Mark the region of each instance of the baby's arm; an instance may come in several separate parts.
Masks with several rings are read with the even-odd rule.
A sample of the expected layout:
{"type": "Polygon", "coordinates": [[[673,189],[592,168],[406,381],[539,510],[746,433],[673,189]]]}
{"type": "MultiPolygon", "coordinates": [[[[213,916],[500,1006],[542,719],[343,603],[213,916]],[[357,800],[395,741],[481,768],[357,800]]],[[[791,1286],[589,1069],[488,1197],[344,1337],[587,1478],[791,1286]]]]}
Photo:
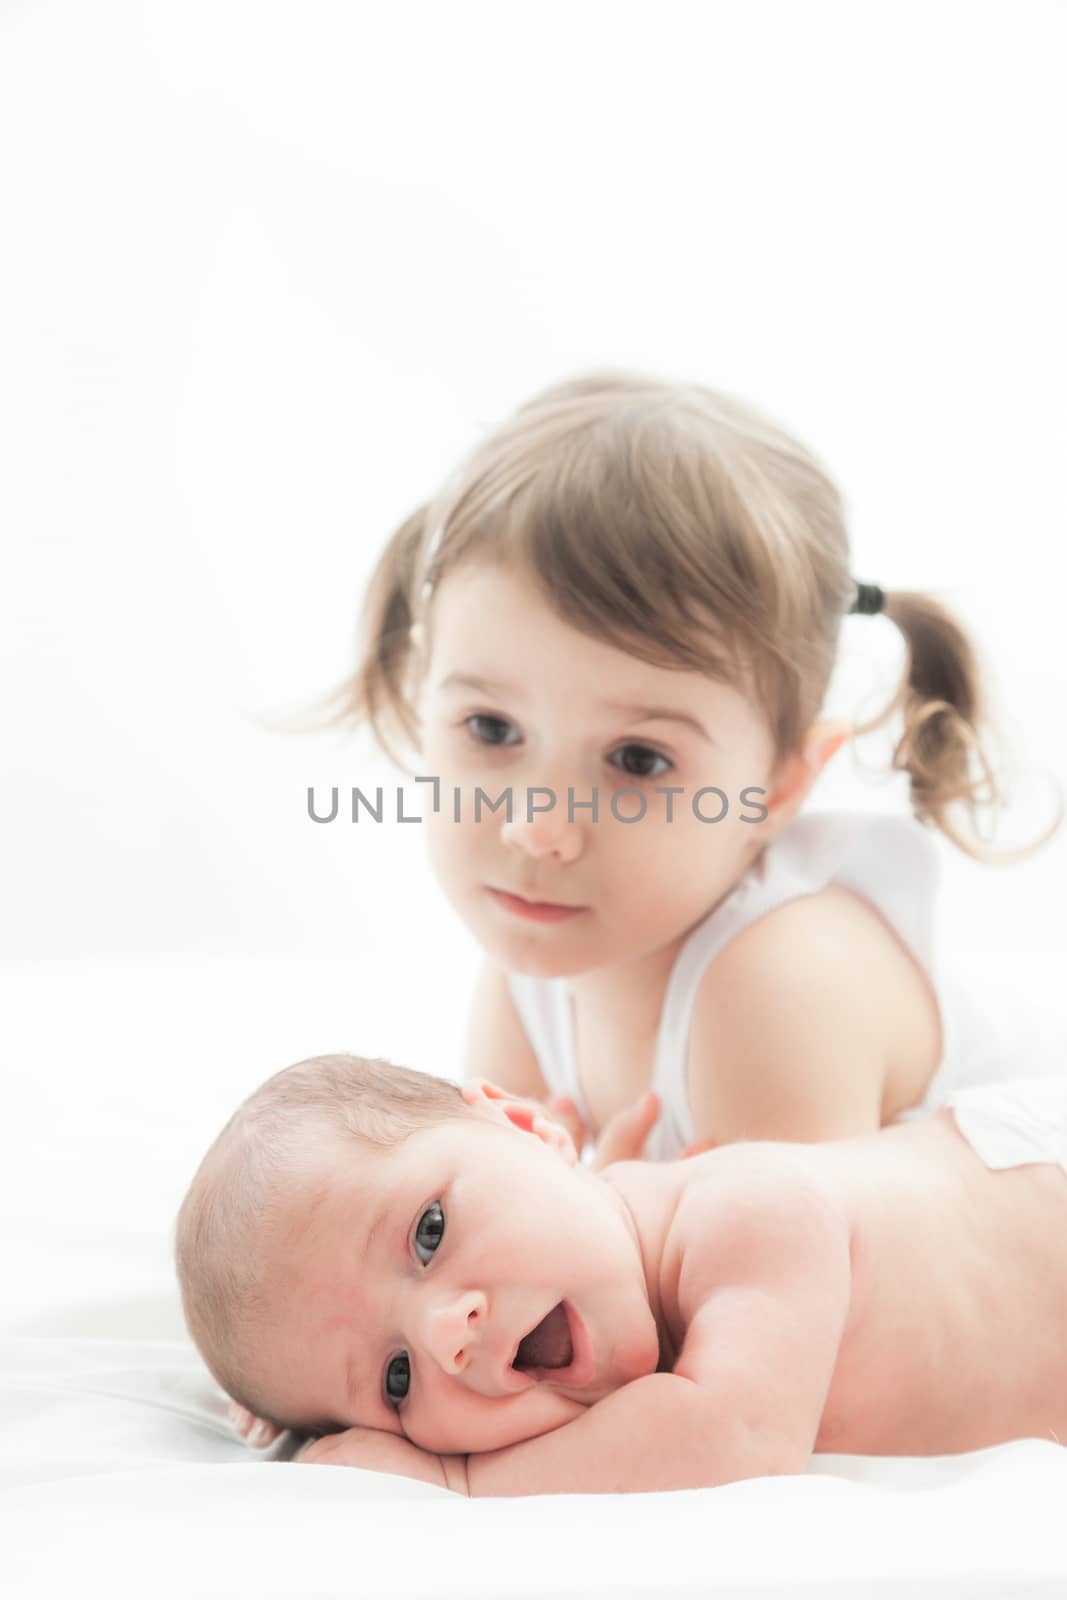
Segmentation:
{"type": "Polygon", "coordinates": [[[471,1496],[659,1490],[712,1486],[752,1476],[803,1472],[813,1451],[848,1311],[851,1284],[848,1222],[837,1203],[788,1169],[783,1177],[772,1172],[700,1180],[684,1194],[666,1249],[682,1251],[677,1301],[687,1332],[674,1372],[650,1374],[616,1391],[556,1431],[497,1451],[468,1456],[468,1489],[471,1496]]]}

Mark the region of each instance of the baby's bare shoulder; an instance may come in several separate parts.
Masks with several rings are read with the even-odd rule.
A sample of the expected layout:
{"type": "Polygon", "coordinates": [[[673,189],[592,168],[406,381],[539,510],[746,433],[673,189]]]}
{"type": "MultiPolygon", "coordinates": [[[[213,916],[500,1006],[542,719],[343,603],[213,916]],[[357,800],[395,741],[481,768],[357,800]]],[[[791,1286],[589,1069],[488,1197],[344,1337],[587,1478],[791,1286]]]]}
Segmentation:
{"type": "Polygon", "coordinates": [[[680,1304],[692,1304],[725,1285],[762,1281],[784,1287],[808,1270],[814,1257],[849,1258],[851,1225],[846,1200],[834,1178],[833,1166],[821,1160],[818,1147],[755,1142],[726,1147],[679,1164],[689,1169],[683,1178],[664,1253],[665,1264],[673,1277],[680,1304]]]}

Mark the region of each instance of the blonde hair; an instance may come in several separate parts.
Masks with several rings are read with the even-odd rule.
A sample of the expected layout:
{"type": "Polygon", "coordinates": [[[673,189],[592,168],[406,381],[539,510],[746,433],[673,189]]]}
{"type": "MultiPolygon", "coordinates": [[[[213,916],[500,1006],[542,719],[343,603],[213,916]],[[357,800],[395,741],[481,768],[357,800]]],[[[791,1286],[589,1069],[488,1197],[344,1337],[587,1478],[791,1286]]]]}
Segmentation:
{"type": "MultiPolygon", "coordinates": [[[[381,748],[406,771],[396,740],[418,750],[419,730],[415,706],[420,659],[428,659],[433,593],[446,575],[466,563],[488,563],[520,573],[533,583],[565,623],[655,665],[705,672],[709,677],[750,688],[762,706],[774,744],[774,770],[800,750],[825,698],[837,654],[841,620],[858,590],[849,570],[849,542],[839,492],[812,453],[770,420],[731,396],[694,384],[678,384],[617,370],[591,373],[546,388],[522,406],[468,455],[440,491],[393,532],[372,575],[360,619],[357,669],[324,703],[327,726],[369,723],[381,748]],[[416,646],[417,624],[426,642],[426,656],[416,646]]],[[[904,727],[891,766],[908,772],[912,810],[967,853],[983,861],[1030,855],[1059,828],[1024,851],[999,855],[964,839],[948,816],[948,807],[962,801],[973,823],[982,807],[1004,806],[981,737],[988,715],[974,643],[944,604],[912,590],[885,594],[883,611],[900,628],[907,660],[897,693],[873,719],[854,730],[866,734],[900,709],[904,727]]]]}
{"type": "Polygon", "coordinates": [[[284,1427],[313,1428],[311,1420],[273,1416],[244,1355],[253,1329],[268,1327],[277,1310],[267,1264],[270,1244],[289,1221],[293,1194],[330,1181],[322,1157],[345,1141],[366,1147],[391,1148],[419,1129],[471,1113],[455,1083],[383,1061],[341,1054],[307,1059],[274,1075],[239,1107],[212,1144],[195,1175],[178,1214],[175,1235],[176,1265],[186,1325],[212,1375],[233,1399],[284,1427]]]}

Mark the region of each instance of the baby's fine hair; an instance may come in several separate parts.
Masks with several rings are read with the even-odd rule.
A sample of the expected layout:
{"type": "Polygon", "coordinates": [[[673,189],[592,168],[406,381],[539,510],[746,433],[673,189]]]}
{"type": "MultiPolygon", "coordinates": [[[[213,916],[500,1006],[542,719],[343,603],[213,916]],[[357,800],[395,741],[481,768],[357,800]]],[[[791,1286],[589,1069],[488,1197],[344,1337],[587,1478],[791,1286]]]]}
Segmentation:
{"type": "Polygon", "coordinates": [[[255,1327],[269,1324],[275,1310],[267,1268],[269,1249],[295,1189],[329,1182],[329,1167],[323,1177],[324,1158],[347,1142],[382,1149],[398,1145],[413,1132],[471,1113],[456,1083],[380,1060],[341,1054],[310,1058],[275,1074],[240,1105],[213,1143],[195,1174],[176,1222],[175,1255],[184,1315],[190,1333],[212,1375],[231,1397],[258,1414],[267,1416],[242,1353],[255,1327]]]}
{"type": "MultiPolygon", "coordinates": [[[[815,456],[781,428],[737,399],[701,385],[669,382],[624,371],[603,371],[557,383],[534,396],[476,447],[434,496],[415,510],[392,534],[371,578],[362,609],[357,670],[327,701],[329,724],[369,725],[382,749],[406,771],[397,743],[418,751],[417,676],[432,639],[433,595],[445,576],[466,563],[490,564],[530,579],[559,617],[575,629],[657,666],[696,670],[750,692],[768,720],[777,765],[798,754],[825,698],[837,655],[840,625],[857,596],[841,497],[815,456]]],[[[996,853],[961,836],[947,810],[959,801],[975,823],[981,809],[1004,805],[980,736],[987,714],[976,650],[967,632],[941,602],[923,592],[885,592],[882,609],[903,634],[907,658],[900,686],[884,710],[854,731],[867,734],[900,709],[904,726],[891,765],[908,773],[912,808],[919,820],[939,828],[964,852],[990,862],[1032,852],[996,853]]]]}

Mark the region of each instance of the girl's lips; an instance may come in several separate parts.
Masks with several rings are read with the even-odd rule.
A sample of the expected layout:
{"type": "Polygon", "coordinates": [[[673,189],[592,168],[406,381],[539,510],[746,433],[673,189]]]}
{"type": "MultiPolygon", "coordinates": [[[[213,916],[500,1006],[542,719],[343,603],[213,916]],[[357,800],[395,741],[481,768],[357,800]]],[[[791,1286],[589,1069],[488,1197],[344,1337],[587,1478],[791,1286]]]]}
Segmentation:
{"type": "Polygon", "coordinates": [[[496,902],[504,909],[522,918],[547,923],[563,921],[580,914],[585,908],[580,906],[568,906],[545,902],[532,902],[502,890],[490,888],[490,892],[496,902]]]}

